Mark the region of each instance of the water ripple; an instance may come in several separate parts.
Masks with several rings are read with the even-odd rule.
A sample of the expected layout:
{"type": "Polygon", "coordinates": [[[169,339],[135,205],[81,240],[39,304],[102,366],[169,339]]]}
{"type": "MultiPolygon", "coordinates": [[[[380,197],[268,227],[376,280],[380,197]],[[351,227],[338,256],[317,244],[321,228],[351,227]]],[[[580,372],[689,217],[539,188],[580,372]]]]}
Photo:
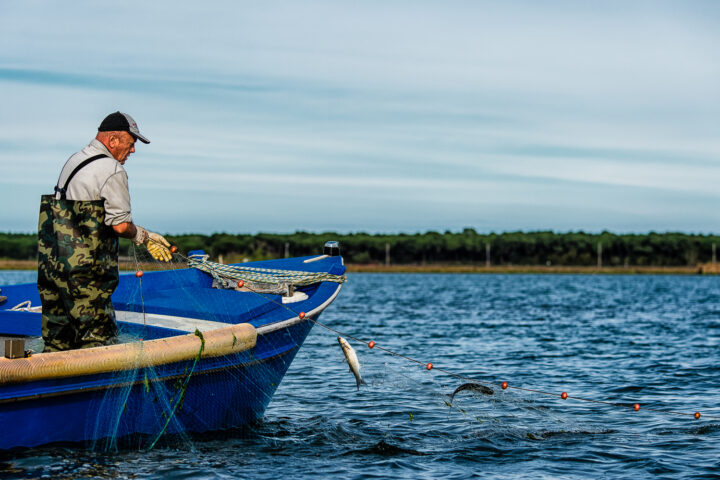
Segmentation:
{"type": "Polygon", "coordinates": [[[112,455],[55,447],[0,455],[2,478],[60,478],[280,478],[453,478],[718,478],[720,451],[720,422],[706,416],[720,416],[720,354],[720,279],[714,277],[539,275],[412,275],[354,274],[321,320],[334,328],[451,371],[496,385],[492,396],[465,391],[449,403],[449,395],[464,382],[354,342],[368,386],[357,389],[334,336],[316,326],[278,389],[262,422],[241,429],[196,437],[149,452],[123,451],[112,455]],[[560,399],[561,393],[627,405],[622,407],[560,399]],[[553,397],[496,386],[504,380],[515,386],[557,392],[553,397]],[[700,420],[654,412],[649,409],[704,413],[700,420]],[[643,406],[637,413],[630,407],[637,401],[643,406]]]}

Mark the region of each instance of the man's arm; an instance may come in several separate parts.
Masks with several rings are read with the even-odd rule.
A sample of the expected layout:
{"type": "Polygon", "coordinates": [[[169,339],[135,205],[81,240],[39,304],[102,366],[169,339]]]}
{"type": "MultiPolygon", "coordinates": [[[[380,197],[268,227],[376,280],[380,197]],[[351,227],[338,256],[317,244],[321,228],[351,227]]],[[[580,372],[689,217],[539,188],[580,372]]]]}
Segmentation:
{"type": "Polygon", "coordinates": [[[150,254],[158,260],[167,261],[171,259],[170,245],[165,238],[156,233],[150,232],[143,228],[134,224],[130,217],[130,202],[127,181],[127,176],[122,166],[118,164],[116,173],[110,176],[101,190],[101,195],[105,202],[106,215],[105,220],[119,237],[130,239],[137,245],[146,245],[150,254]],[[114,224],[118,220],[130,220],[114,224]]]}
{"type": "Polygon", "coordinates": [[[137,227],[131,222],[124,222],[116,225],[112,225],[113,229],[118,236],[123,238],[134,239],[137,234],[137,227]]]}

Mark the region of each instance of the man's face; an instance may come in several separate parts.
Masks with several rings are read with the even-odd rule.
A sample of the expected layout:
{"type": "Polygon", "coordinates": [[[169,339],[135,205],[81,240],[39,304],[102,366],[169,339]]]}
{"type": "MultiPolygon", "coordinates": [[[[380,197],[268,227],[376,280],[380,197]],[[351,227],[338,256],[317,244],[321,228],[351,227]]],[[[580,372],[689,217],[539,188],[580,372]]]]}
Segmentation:
{"type": "Polygon", "coordinates": [[[115,159],[124,165],[125,162],[129,155],[135,151],[135,140],[133,136],[126,132],[118,132],[116,137],[113,138],[109,143],[108,149],[115,159]]]}

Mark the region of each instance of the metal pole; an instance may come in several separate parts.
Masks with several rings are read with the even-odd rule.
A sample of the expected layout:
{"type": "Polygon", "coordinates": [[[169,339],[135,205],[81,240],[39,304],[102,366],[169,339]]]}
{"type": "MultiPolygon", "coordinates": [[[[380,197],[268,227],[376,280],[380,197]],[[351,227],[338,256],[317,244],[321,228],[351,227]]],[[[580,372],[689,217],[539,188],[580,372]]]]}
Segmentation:
{"type": "Polygon", "coordinates": [[[490,267],[491,263],[491,248],[489,243],[485,243],[485,251],[486,255],[485,264],[486,267],[490,267]]]}
{"type": "Polygon", "coordinates": [[[597,247],[597,267],[598,269],[602,268],[602,242],[598,242],[597,247]]]}
{"type": "Polygon", "coordinates": [[[715,264],[716,262],[716,243],[712,243],[712,263],[715,264]]]}
{"type": "Polygon", "coordinates": [[[390,245],[391,244],[387,243],[385,245],[385,265],[388,266],[390,265],[390,245]]]}
{"type": "Polygon", "coordinates": [[[285,242],[284,249],[284,256],[285,258],[289,258],[290,256],[289,249],[290,245],[289,242],[285,242]]]}

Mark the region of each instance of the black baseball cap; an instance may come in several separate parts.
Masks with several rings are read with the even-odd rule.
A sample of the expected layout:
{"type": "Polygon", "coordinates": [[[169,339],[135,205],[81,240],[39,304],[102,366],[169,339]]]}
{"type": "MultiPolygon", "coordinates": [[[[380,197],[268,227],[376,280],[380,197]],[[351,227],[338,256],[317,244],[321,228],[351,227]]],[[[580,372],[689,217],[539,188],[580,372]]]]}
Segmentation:
{"type": "Polygon", "coordinates": [[[135,138],[140,140],[147,145],[151,142],[147,138],[140,134],[137,124],[130,115],[118,111],[107,115],[98,128],[98,132],[115,131],[125,131],[131,134],[135,138]]]}

